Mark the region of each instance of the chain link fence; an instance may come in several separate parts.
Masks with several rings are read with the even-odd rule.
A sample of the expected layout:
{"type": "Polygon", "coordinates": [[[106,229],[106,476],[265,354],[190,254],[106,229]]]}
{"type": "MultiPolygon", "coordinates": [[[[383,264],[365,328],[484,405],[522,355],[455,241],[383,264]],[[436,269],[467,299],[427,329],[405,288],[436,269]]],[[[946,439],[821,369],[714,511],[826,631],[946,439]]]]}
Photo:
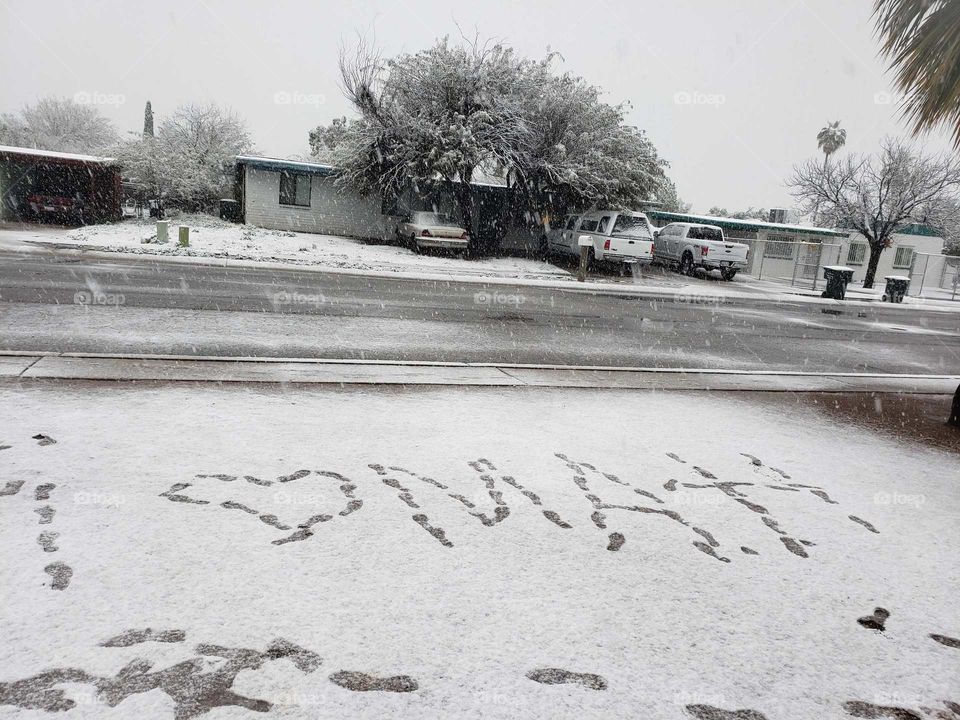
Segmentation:
{"type": "Polygon", "coordinates": [[[911,282],[909,292],[912,296],[939,299],[960,300],[960,256],[952,256],[921,253],[914,253],[909,271],[909,275],[911,282]]]}
{"type": "Polygon", "coordinates": [[[816,290],[823,279],[822,269],[827,266],[841,264],[842,245],[838,243],[826,243],[803,241],[789,241],[777,239],[761,239],[737,238],[736,241],[748,244],[750,248],[750,263],[746,272],[756,278],[761,279],[765,276],[770,279],[788,280],[792,286],[808,287],[812,290],[816,290]]]}

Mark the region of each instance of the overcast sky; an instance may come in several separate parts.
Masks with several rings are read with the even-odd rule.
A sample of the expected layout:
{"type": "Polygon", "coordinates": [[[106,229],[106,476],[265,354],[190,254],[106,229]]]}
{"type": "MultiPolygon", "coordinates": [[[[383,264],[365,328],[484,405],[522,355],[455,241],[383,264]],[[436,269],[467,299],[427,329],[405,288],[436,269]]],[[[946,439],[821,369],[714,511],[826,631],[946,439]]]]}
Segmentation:
{"type": "MultiPolygon", "coordinates": [[[[259,153],[281,157],[307,153],[308,129],[350,111],[337,86],[337,48],[353,42],[358,32],[374,36],[386,55],[418,51],[445,34],[500,38],[528,56],[540,57],[550,48],[563,54],[561,66],[604,88],[611,103],[630,101],[629,122],[645,129],[670,167],[682,197],[700,212],[715,204],[734,209],[792,205],[784,182],[793,164],[817,153],[816,134],[827,121],[839,119],[848,132],[849,151],[872,152],[885,134],[906,134],[891,96],[891,80],[879,58],[870,20],[871,0],[485,0],[478,2],[423,0],[359,0],[348,2],[101,1],[5,0],[0,4],[0,111],[13,111],[45,94],[95,100],[121,132],[142,130],[143,103],[150,98],[158,121],[180,103],[216,101],[246,118],[259,153]]],[[[945,133],[919,140],[929,151],[946,149],[945,133]]]]}

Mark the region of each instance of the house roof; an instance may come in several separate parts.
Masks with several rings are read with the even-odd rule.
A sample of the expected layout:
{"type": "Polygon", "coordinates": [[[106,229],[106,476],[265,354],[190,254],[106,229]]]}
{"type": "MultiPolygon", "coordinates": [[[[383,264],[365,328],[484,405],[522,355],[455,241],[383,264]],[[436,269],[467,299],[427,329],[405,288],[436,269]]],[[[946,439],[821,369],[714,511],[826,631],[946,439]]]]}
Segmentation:
{"type": "Polygon", "coordinates": [[[33,159],[45,159],[58,160],[67,162],[93,164],[111,165],[117,162],[115,158],[109,158],[55,151],[0,145],[0,155],[14,156],[21,156],[33,159]]]}
{"type": "Polygon", "coordinates": [[[783,223],[777,223],[755,220],[742,220],[724,217],[667,212],[656,210],[648,210],[648,216],[658,221],[673,222],[683,222],[715,225],[724,229],[747,230],[771,230],[781,233],[794,234],[815,235],[827,237],[846,237],[850,234],[844,231],[818,227],[796,225],[783,223]]]}
{"type": "MultiPolygon", "coordinates": [[[[340,171],[336,166],[320,163],[298,160],[292,160],[268,157],[245,155],[240,155],[235,158],[238,165],[246,165],[267,170],[280,171],[285,170],[329,176],[335,175],[340,171]]],[[[507,184],[505,179],[496,175],[488,174],[478,170],[472,185],[481,187],[500,188],[506,188],[507,184]]],[[[441,181],[438,175],[437,181],[441,181]]]]}
{"type": "Polygon", "coordinates": [[[295,160],[245,155],[238,155],[236,159],[237,164],[263,169],[276,171],[291,170],[298,172],[328,176],[336,175],[338,171],[336,167],[326,164],[295,160]]]}

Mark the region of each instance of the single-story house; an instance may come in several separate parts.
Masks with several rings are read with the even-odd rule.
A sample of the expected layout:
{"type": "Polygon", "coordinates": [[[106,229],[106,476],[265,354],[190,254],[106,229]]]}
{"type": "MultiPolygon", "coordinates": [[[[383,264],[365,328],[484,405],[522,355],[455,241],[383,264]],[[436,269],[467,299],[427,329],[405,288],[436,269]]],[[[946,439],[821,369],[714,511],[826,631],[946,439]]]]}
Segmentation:
{"type": "Polygon", "coordinates": [[[0,219],[18,221],[39,221],[75,224],[87,224],[119,219],[121,215],[121,177],[119,165],[115,159],[76,154],[7,146],[0,146],[0,191],[3,199],[0,205],[0,219]]]}
{"type": "MultiPolygon", "coordinates": [[[[855,231],[832,229],[791,224],[652,210],[647,215],[656,226],[663,226],[671,222],[702,223],[721,227],[728,238],[749,244],[751,248],[749,267],[743,272],[754,276],[794,280],[807,280],[822,279],[822,267],[826,265],[842,265],[851,267],[854,271],[853,281],[863,282],[869,258],[869,248],[864,237],[855,231]]],[[[877,271],[877,278],[895,274],[909,274],[916,257],[923,255],[942,255],[945,241],[928,228],[912,225],[900,229],[892,238],[892,245],[882,252],[877,271]]]]}
{"type": "MultiPolygon", "coordinates": [[[[430,210],[458,217],[460,213],[451,190],[444,182],[438,180],[426,186],[410,183],[399,197],[384,198],[376,194],[363,194],[337,183],[338,169],[331,165],[314,162],[245,155],[236,157],[235,176],[235,199],[239,205],[239,220],[245,223],[271,229],[339,235],[363,239],[386,240],[392,238],[400,218],[411,211],[430,210]]],[[[518,194],[513,193],[502,178],[482,174],[472,183],[473,217],[472,236],[485,251],[534,254],[540,251],[544,229],[523,207],[518,194]]],[[[638,209],[644,210],[660,205],[651,200],[638,209]]]]}
{"type": "MultiPolygon", "coordinates": [[[[408,186],[399,197],[384,198],[376,194],[363,194],[337,184],[338,168],[320,163],[243,155],[236,158],[235,198],[240,204],[240,222],[271,229],[339,235],[364,239],[388,239],[393,236],[397,223],[404,214],[418,210],[430,210],[459,215],[451,191],[440,181],[426,187],[408,186]]],[[[517,232],[522,223],[510,221],[510,195],[505,183],[485,178],[483,182],[473,182],[474,212],[472,235],[485,244],[499,246],[517,232]]]]}

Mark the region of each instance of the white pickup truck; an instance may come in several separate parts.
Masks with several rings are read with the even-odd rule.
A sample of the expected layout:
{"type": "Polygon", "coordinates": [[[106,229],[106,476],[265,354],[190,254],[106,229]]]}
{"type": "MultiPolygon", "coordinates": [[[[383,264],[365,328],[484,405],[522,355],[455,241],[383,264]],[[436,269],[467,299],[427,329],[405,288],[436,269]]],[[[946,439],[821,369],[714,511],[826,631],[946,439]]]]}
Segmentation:
{"type": "Polygon", "coordinates": [[[654,257],[659,263],[676,266],[681,273],[692,276],[699,267],[707,271],[719,270],[724,280],[732,280],[739,270],[747,266],[749,255],[749,246],[742,243],[726,240],[720,227],[709,225],[677,222],[669,224],[660,229],[656,239],[654,257]]]}
{"type": "Polygon", "coordinates": [[[652,262],[654,239],[649,221],[643,213],[626,211],[604,210],[566,217],[562,226],[551,230],[546,236],[547,252],[573,255],[579,257],[580,251],[578,241],[581,234],[591,237],[590,262],[637,263],[643,266],[652,262]]]}

